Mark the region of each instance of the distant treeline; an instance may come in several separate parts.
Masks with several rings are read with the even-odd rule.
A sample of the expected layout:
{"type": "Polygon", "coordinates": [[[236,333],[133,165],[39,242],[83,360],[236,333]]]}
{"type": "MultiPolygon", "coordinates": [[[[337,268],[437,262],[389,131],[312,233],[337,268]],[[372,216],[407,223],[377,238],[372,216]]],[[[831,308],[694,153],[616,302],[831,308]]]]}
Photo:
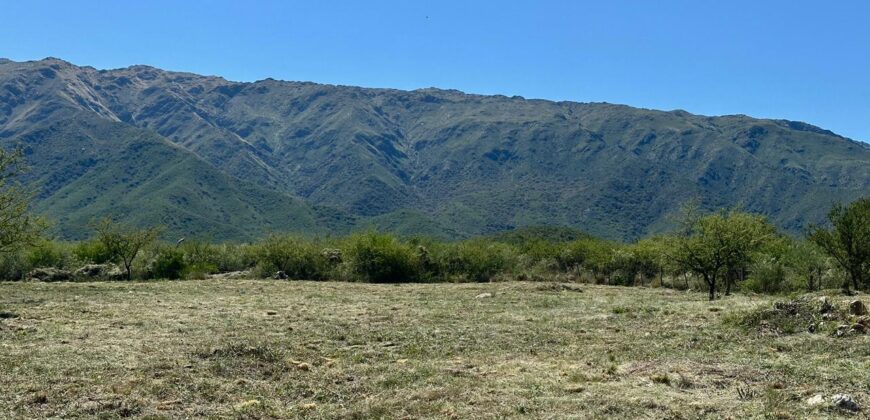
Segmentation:
{"type": "MultiPolygon", "coordinates": [[[[738,289],[764,293],[778,293],[834,287],[868,288],[870,273],[870,197],[845,206],[836,206],[830,213],[830,228],[814,227],[805,238],[795,238],[782,234],[762,216],[731,210],[707,214],[686,210],[681,228],[669,235],[651,237],[632,243],[620,243],[550,228],[531,228],[509,233],[454,242],[443,242],[420,237],[400,238],[386,233],[366,232],[335,238],[309,238],[293,235],[273,235],[251,244],[214,243],[190,239],[169,243],[157,240],[159,229],[134,229],[105,220],[94,225],[94,237],[76,244],[43,240],[17,251],[5,253],[0,262],[0,276],[6,279],[27,279],[33,270],[47,267],[72,274],[88,265],[116,264],[118,272],[112,279],[204,279],[220,273],[247,272],[251,277],[374,282],[480,282],[510,280],[554,280],[630,286],[637,285],[708,290],[711,299],[738,289]]],[[[89,273],[107,273],[111,270],[85,270],[89,273]]]]}

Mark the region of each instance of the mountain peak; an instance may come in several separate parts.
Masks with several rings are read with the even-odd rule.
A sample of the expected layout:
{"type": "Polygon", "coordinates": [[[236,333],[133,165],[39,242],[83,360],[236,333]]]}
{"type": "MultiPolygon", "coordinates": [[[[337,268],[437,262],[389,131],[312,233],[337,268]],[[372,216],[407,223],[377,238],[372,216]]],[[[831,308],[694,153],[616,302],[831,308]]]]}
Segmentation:
{"type": "Polygon", "coordinates": [[[44,58],[40,60],[36,60],[35,63],[43,63],[47,64],[60,65],[66,67],[78,67],[73,64],[65,60],[58,58],[49,56],[44,58]]]}

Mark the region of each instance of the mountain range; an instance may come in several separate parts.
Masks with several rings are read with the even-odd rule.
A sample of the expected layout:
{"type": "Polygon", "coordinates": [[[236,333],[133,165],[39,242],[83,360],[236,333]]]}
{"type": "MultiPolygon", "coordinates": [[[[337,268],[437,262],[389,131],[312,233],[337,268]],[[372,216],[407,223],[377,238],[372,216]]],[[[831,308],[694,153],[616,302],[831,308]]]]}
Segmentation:
{"type": "Polygon", "coordinates": [[[142,66],[103,71],[48,57],[38,61],[18,62],[0,59],[0,147],[22,147],[32,170],[22,178],[39,189],[33,209],[53,220],[56,236],[71,239],[87,237],[94,219],[106,216],[139,226],[162,224],[174,235],[224,240],[250,240],[270,232],[290,231],[316,235],[338,234],[370,227],[406,235],[421,234],[448,240],[536,225],[573,227],[606,238],[628,240],[669,229],[682,204],[694,199],[707,209],[736,206],[766,215],[781,228],[797,234],[812,223],[822,222],[831,204],[870,195],[870,146],[803,122],[751,118],[741,115],[710,117],[679,111],[660,111],[603,103],[558,102],[501,96],[485,96],[432,88],[408,91],[268,80],[245,83],[142,66]]]}

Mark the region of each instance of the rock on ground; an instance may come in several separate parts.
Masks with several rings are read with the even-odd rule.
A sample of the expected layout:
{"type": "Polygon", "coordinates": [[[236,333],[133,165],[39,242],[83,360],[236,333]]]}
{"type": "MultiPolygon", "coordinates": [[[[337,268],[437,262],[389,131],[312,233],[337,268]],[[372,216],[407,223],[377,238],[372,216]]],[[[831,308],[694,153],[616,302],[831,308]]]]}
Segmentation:
{"type": "Polygon", "coordinates": [[[813,406],[817,406],[823,404],[824,404],[825,401],[823,395],[819,394],[818,394],[806,400],[808,405],[813,406]]]}
{"type": "Polygon", "coordinates": [[[832,397],[832,405],[836,408],[847,411],[854,412],[860,411],[860,406],[854,399],[851,395],[845,394],[837,394],[832,397]]]}
{"type": "Polygon", "coordinates": [[[43,268],[36,268],[27,274],[27,279],[34,281],[52,282],[57,281],[67,281],[72,279],[72,274],[68,271],[60,269],[48,267],[43,268]]]}
{"type": "Polygon", "coordinates": [[[862,301],[858,300],[853,300],[849,306],[849,310],[850,314],[859,316],[868,314],[868,310],[866,306],[862,301]]]}

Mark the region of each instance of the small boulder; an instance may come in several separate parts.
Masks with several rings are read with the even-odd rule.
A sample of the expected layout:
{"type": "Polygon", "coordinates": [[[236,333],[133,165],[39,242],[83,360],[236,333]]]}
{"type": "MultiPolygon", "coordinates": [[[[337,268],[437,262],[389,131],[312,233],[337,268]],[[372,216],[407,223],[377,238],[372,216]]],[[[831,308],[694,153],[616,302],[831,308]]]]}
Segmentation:
{"type": "Polygon", "coordinates": [[[825,401],[823,395],[819,394],[816,395],[806,400],[806,403],[811,406],[816,406],[824,404],[825,401]]]}
{"type": "Polygon", "coordinates": [[[852,325],[850,329],[850,333],[859,334],[866,334],[867,330],[866,326],[860,323],[856,323],[852,325]]]}
{"type": "Polygon", "coordinates": [[[848,324],[841,324],[837,326],[835,334],[838,337],[842,337],[846,335],[850,332],[850,327],[852,327],[848,324]]]}
{"type": "Polygon", "coordinates": [[[850,303],[849,308],[849,313],[852,315],[860,316],[868,314],[868,310],[866,306],[861,300],[855,300],[850,303]]]}
{"type": "Polygon", "coordinates": [[[494,294],[486,292],[488,293],[482,293],[476,296],[475,298],[477,299],[481,299],[490,298],[494,296],[492,295],[494,294]]]}
{"type": "Polygon", "coordinates": [[[288,278],[287,274],[283,271],[278,271],[274,274],[273,278],[277,280],[284,280],[288,279],[288,278]]]}
{"type": "Polygon", "coordinates": [[[72,279],[72,274],[68,271],[50,267],[46,267],[42,268],[35,268],[27,274],[27,278],[32,281],[54,282],[59,281],[67,281],[72,279]]]}
{"type": "Polygon", "coordinates": [[[819,311],[821,314],[825,314],[829,313],[834,309],[833,305],[828,298],[823,296],[819,298],[819,311]]]}
{"type": "Polygon", "coordinates": [[[860,406],[851,395],[845,394],[837,394],[832,397],[832,406],[839,409],[846,411],[852,412],[856,412],[860,411],[860,406]]]}

